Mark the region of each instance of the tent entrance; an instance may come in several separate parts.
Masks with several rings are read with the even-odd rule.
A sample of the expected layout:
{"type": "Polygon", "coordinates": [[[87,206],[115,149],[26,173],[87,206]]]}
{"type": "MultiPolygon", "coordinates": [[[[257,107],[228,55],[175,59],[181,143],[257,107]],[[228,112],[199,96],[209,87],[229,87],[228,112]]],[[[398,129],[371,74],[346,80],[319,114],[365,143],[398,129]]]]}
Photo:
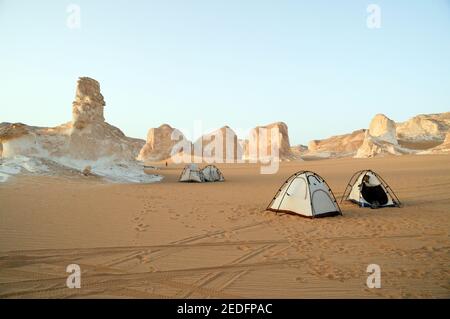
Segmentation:
{"type": "Polygon", "coordinates": [[[364,200],[368,202],[370,204],[378,203],[378,205],[386,205],[388,202],[388,197],[381,185],[373,186],[368,186],[364,184],[362,184],[361,194],[364,200]]]}

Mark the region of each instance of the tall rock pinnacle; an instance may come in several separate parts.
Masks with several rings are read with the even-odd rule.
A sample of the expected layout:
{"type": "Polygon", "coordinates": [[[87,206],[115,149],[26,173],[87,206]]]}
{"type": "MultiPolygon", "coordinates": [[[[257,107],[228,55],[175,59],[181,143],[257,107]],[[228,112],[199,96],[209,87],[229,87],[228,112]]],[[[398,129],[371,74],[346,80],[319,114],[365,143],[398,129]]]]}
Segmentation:
{"type": "Polygon", "coordinates": [[[72,105],[72,120],[74,127],[80,129],[84,128],[87,124],[95,122],[103,122],[105,121],[103,113],[105,104],[103,96],[100,92],[100,84],[95,80],[88,77],[80,77],[77,83],[76,95],[72,105]]]}

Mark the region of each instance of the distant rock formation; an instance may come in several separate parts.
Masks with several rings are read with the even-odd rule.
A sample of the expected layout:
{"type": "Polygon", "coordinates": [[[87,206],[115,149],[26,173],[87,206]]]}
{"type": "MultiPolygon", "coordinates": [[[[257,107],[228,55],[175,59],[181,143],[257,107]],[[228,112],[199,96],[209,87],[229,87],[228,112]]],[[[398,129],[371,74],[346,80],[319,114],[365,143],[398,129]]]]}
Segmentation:
{"type": "Polygon", "coordinates": [[[396,135],[396,123],[382,114],[377,114],[371,121],[369,129],[365,134],[364,141],[357,151],[355,157],[360,158],[372,157],[382,155],[390,154],[395,155],[399,155],[413,153],[409,150],[400,146],[399,146],[396,135]]]}
{"type": "Polygon", "coordinates": [[[383,114],[377,114],[372,120],[369,127],[369,132],[370,136],[377,138],[378,140],[388,142],[392,144],[398,144],[396,136],[396,123],[383,114]]]}
{"type": "Polygon", "coordinates": [[[203,162],[230,163],[243,162],[246,160],[258,160],[262,157],[272,157],[272,146],[279,145],[278,159],[283,160],[292,160],[301,159],[298,153],[293,151],[290,146],[287,125],[281,122],[277,122],[264,126],[258,126],[250,131],[250,135],[248,139],[239,139],[233,129],[231,129],[228,125],[200,137],[193,144],[189,141],[180,133],[176,136],[182,136],[183,143],[179,144],[180,139],[173,141],[170,137],[176,130],[165,124],[158,128],[149,130],[147,142],[139,153],[138,160],[147,161],[159,161],[167,159],[171,161],[176,158],[172,157],[174,150],[179,156],[176,160],[186,162],[203,162]],[[267,142],[265,149],[259,150],[259,144],[265,141],[267,142]],[[274,136],[272,136],[273,129],[277,129],[276,144],[273,140],[274,136]],[[250,156],[252,151],[255,156],[250,156]]]}
{"type": "Polygon", "coordinates": [[[204,135],[193,144],[193,155],[197,156],[199,152],[198,150],[201,150],[201,157],[205,160],[211,161],[213,158],[217,162],[232,163],[242,159],[243,153],[243,149],[235,132],[228,126],[224,126],[224,127],[204,135]]]}
{"type": "Polygon", "coordinates": [[[73,117],[71,122],[53,128],[29,126],[21,123],[3,123],[0,127],[0,144],[2,144],[2,158],[11,159],[17,156],[22,156],[50,160],[64,166],[82,171],[85,167],[90,166],[93,174],[133,181],[148,180],[152,177],[141,175],[138,164],[135,159],[145,142],[139,139],[129,138],[119,129],[105,122],[103,112],[105,103],[100,91],[100,85],[96,80],[85,77],[80,77],[77,84],[75,99],[72,106],[73,117]],[[128,174],[130,176],[115,176],[128,174]]]}
{"type": "Polygon", "coordinates": [[[329,138],[321,140],[316,140],[310,141],[308,146],[308,150],[305,155],[309,156],[326,157],[337,157],[354,156],[359,148],[362,144],[364,140],[366,130],[363,129],[347,134],[333,136],[329,138]]]}
{"type": "Polygon", "coordinates": [[[308,149],[302,145],[291,147],[287,125],[281,121],[252,129],[247,139],[241,140],[231,128],[226,126],[203,136],[194,143],[189,142],[180,131],[166,124],[149,130],[146,141],[128,137],[119,129],[105,122],[104,111],[105,101],[97,81],[87,77],[80,77],[77,83],[75,98],[72,104],[72,121],[55,127],[41,127],[29,126],[22,123],[0,123],[0,181],[5,180],[11,174],[15,174],[23,169],[34,172],[45,171],[58,165],[76,170],[86,175],[103,176],[118,180],[137,182],[155,181],[155,177],[143,174],[142,163],[135,161],[161,161],[173,158],[174,155],[182,154],[183,161],[231,162],[258,161],[276,156],[282,161],[299,160],[304,156],[321,157],[337,157],[352,156],[361,158],[387,155],[448,153],[450,148],[450,112],[438,114],[419,115],[402,123],[396,123],[383,114],[377,114],[372,120],[368,130],[359,130],[348,134],[333,136],[327,139],[310,141],[308,149]],[[179,142],[183,142],[180,149],[174,146],[180,146],[179,142]]]}
{"type": "Polygon", "coordinates": [[[300,144],[299,145],[291,146],[290,150],[296,157],[300,158],[302,158],[300,157],[308,152],[308,146],[300,144]]]}
{"type": "Polygon", "coordinates": [[[314,140],[309,143],[308,147],[308,151],[303,153],[303,157],[318,157],[322,158],[354,156],[355,157],[370,157],[388,154],[399,155],[406,154],[427,153],[427,151],[439,146],[443,142],[446,133],[450,128],[450,112],[445,113],[424,115],[419,115],[408,120],[402,123],[396,123],[381,113],[377,115],[372,119],[368,130],[359,130],[349,134],[340,135],[321,140],[314,140]]]}
{"type": "Polygon", "coordinates": [[[446,136],[443,143],[435,147],[425,151],[420,152],[419,154],[449,154],[450,152],[450,131],[447,131],[446,136]]]}
{"type": "Polygon", "coordinates": [[[446,112],[446,113],[422,115],[418,115],[402,123],[397,123],[397,138],[404,141],[411,142],[440,141],[444,140],[447,132],[450,128],[450,112],[446,112]]]}
{"type": "Polygon", "coordinates": [[[244,147],[244,158],[250,160],[257,160],[266,157],[271,157],[277,154],[272,154],[272,148],[276,146],[278,147],[278,156],[280,160],[293,160],[300,159],[291,150],[287,125],[283,122],[277,122],[263,126],[256,127],[250,131],[249,138],[244,147]],[[274,141],[274,134],[278,129],[278,133],[274,141]],[[266,144],[264,148],[259,147],[264,144],[266,144]]]}
{"type": "Polygon", "coordinates": [[[152,161],[156,162],[160,161],[167,160],[171,157],[171,153],[175,145],[182,139],[186,139],[182,132],[174,128],[167,124],[164,124],[157,128],[152,128],[148,131],[147,138],[147,142],[140,151],[137,159],[141,161],[152,161]]]}
{"type": "Polygon", "coordinates": [[[21,123],[5,124],[0,134],[0,141],[3,145],[3,157],[10,157],[18,154],[27,156],[50,157],[68,157],[73,159],[94,160],[107,157],[119,160],[134,160],[145,141],[129,138],[119,129],[105,122],[103,114],[104,101],[97,81],[84,77],[78,80],[75,100],[73,104],[73,118],[71,122],[51,128],[27,126],[21,123]]]}

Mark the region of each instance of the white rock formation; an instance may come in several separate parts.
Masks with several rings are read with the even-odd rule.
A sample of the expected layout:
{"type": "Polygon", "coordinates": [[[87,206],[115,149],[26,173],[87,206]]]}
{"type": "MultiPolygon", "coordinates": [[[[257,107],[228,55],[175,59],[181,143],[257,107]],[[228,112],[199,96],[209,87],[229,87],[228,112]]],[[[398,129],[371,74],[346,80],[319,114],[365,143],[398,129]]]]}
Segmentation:
{"type": "Polygon", "coordinates": [[[349,134],[337,135],[326,139],[320,140],[314,140],[309,143],[307,152],[304,154],[308,156],[323,157],[337,157],[354,156],[359,148],[362,144],[364,140],[366,130],[362,129],[353,132],[349,134]]]}
{"type": "Polygon", "coordinates": [[[443,143],[435,147],[425,151],[420,152],[419,154],[449,154],[450,152],[450,132],[449,130],[446,134],[446,136],[443,143]]]}
{"type": "Polygon", "coordinates": [[[371,122],[368,131],[363,130],[359,130],[349,134],[340,135],[321,140],[314,140],[309,143],[307,152],[303,152],[302,157],[318,157],[322,158],[356,156],[357,157],[370,157],[385,154],[396,154],[394,155],[421,153],[419,154],[433,153],[432,149],[436,147],[436,152],[440,152],[438,148],[443,141],[447,132],[450,128],[450,112],[436,114],[418,115],[402,123],[395,123],[384,115],[380,114],[376,115],[371,122]]]}
{"type": "Polygon", "coordinates": [[[72,122],[74,127],[81,129],[85,126],[92,123],[102,123],[105,121],[103,113],[105,104],[104,98],[100,92],[100,85],[96,80],[86,77],[81,77],[78,81],[75,99],[72,105],[72,122]]]}
{"type": "Polygon", "coordinates": [[[278,122],[263,126],[256,127],[250,131],[249,137],[244,147],[244,158],[248,160],[259,160],[264,158],[278,156],[279,160],[285,161],[296,160],[302,159],[295,155],[291,150],[287,125],[283,122],[278,122]],[[278,149],[278,154],[273,154],[271,149],[278,149]]]}
{"type": "Polygon", "coordinates": [[[390,154],[395,155],[410,154],[412,151],[399,146],[396,136],[396,123],[382,114],[377,114],[371,121],[369,129],[365,134],[365,139],[355,155],[356,158],[364,158],[377,156],[390,154]]]}
{"type": "Polygon", "coordinates": [[[439,141],[444,141],[447,132],[450,128],[450,112],[445,113],[424,115],[424,114],[416,116],[402,123],[397,123],[397,137],[398,139],[410,142],[439,141]]]}
{"type": "Polygon", "coordinates": [[[234,163],[241,160],[243,156],[243,149],[234,130],[227,126],[226,126],[202,136],[193,144],[193,155],[198,157],[200,152],[202,159],[208,162],[225,163],[234,163]]]}
{"type": "Polygon", "coordinates": [[[306,154],[308,151],[308,146],[300,144],[299,145],[291,146],[290,150],[297,158],[301,158],[301,156],[306,154]]]}
{"type": "Polygon", "coordinates": [[[378,140],[387,142],[395,145],[398,144],[396,133],[396,123],[383,114],[377,114],[372,120],[369,127],[369,132],[370,136],[377,138],[378,140]]]}
{"type": "Polygon", "coordinates": [[[172,154],[171,154],[174,147],[181,139],[186,139],[182,132],[174,128],[167,124],[164,124],[157,128],[152,128],[148,131],[147,138],[147,142],[140,151],[137,159],[141,161],[145,161],[156,162],[170,159],[172,154]]]}
{"type": "Polygon", "coordinates": [[[105,122],[103,114],[104,102],[100,89],[99,83],[93,79],[82,77],[78,81],[75,99],[73,103],[73,118],[71,122],[51,128],[34,127],[19,123],[3,123],[0,127],[0,143],[2,147],[2,164],[0,171],[8,165],[13,167],[16,163],[36,163],[38,167],[41,163],[50,161],[63,167],[75,169],[81,172],[89,165],[93,174],[106,177],[112,180],[122,181],[143,182],[156,180],[155,176],[145,174],[142,167],[135,159],[145,142],[141,140],[127,137],[117,128],[105,122]]]}

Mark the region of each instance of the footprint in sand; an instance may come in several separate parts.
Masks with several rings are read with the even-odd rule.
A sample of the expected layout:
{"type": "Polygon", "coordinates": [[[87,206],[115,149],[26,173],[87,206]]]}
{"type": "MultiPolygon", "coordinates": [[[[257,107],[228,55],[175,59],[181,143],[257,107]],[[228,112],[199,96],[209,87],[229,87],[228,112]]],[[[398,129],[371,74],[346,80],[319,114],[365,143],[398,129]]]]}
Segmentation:
{"type": "Polygon", "coordinates": [[[139,224],[136,228],[135,226],[135,230],[139,232],[144,232],[148,230],[146,229],[150,226],[149,225],[141,223],[142,224],[139,224]]]}
{"type": "Polygon", "coordinates": [[[300,277],[296,277],[295,280],[300,283],[305,283],[306,281],[304,278],[300,277]]]}
{"type": "Polygon", "coordinates": [[[151,260],[152,259],[148,256],[142,255],[138,255],[137,257],[140,263],[149,263],[151,260]]]}
{"type": "Polygon", "coordinates": [[[241,245],[237,247],[239,250],[245,251],[249,251],[250,249],[250,247],[245,245],[241,245]]]}
{"type": "Polygon", "coordinates": [[[149,266],[149,271],[152,272],[157,272],[158,270],[158,268],[154,266],[149,266]]]}
{"type": "Polygon", "coordinates": [[[148,225],[144,223],[144,217],[151,210],[147,209],[145,209],[146,205],[145,203],[144,205],[144,210],[141,210],[133,219],[134,226],[134,230],[138,233],[147,231],[148,225]]]}
{"type": "Polygon", "coordinates": [[[231,233],[227,231],[223,233],[223,234],[226,239],[230,239],[231,237],[231,233]]]}

